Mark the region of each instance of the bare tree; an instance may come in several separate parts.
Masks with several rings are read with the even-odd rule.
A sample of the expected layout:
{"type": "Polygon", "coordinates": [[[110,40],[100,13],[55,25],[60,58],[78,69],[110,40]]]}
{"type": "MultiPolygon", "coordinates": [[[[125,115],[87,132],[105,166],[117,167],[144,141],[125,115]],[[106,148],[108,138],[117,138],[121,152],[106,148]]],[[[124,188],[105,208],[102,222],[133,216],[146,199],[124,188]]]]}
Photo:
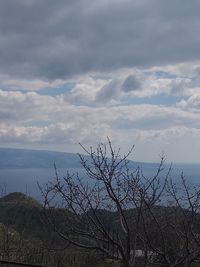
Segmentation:
{"type": "Polygon", "coordinates": [[[46,219],[60,238],[65,241],[66,246],[70,244],[82,248],[101,252],[105,256],[120,261],[122,266],[127,267],[131,267],[136,266],[136,260],[139,249],[144,253],[144,266],[148,266],[150,258],[148,251],[150,247],[146,237],[144,237],[144,227],[141,227],[144,219],[144,214],[145,210],[151,210],[154,206],[158,205],[166,185],[170,169],[163,174],[164,166],[164,158],[162,157],[154,176],[147,179],[139,168],[133,169],[132,163],[128,159],[133,150],[133,146],[124,156],[120,156],[120,149],[114,150],[109,138],[107,144],[99,144],[95,151],[92,147],[88,150],[81,145],[84,151],[89,157],[79,155],[83,167],[87,178],[82,178],[78,175],[72,175],[68,173],[65,178],[60,178],[55,166],[55,180],[41,190],[44,197],[45,208],[47,208],[47,214],[46,219]],[[55,207],[64,208],[62,221],[55,214],[55,207]]]}
{"type": "Polygon", "coordinates": [[[151,249],[157,255],[157,259],[161,259],[158,261],[170,267],[183,266],[188,267],[195,263],[200,263],[200,191],[199,187],[189,187],[183,174],[181,176],[181,182],[179,186],[170,179],[169,178],[165,186],[165,192],[167,197],[165,206],[150,206],[147,202],[145,213],[142,214],[143,218],[144,237],[148,245],[151,249]]]}

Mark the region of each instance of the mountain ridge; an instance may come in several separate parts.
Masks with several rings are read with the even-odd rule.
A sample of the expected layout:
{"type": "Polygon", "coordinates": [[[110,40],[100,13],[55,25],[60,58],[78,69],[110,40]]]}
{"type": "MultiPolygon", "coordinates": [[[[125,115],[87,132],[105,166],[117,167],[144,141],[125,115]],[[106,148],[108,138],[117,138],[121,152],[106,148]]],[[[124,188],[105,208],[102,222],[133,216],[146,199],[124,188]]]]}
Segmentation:
{"type": "Polygon", "coordinates": [[[74,153],[62,152],[43,150],[24,149],[16,148],[1,148],[0,146],[0,168],[51,168],[55,163],[59,168],[66,167],[71,167],[80,168],[81,166],[78,154],[74,153]]]}
{"type": "MultiPolygon", "coordinates": [[[[46,168],[52,168],[55,163],[58,168],[82,168],[78,154],[79,153],[63,152],[44,150],[25,149],[17,148],[4,148],[0,147],[0,168],[4,169],[9,168],[46,168]]],[[[154,167],[159,163],[138,162],[130,160],[130,163],[136,165],[146,165],[154,167]]],[[[87,155],[83,155],[86,159],[90,160],[90,157],[87,155]]]]}

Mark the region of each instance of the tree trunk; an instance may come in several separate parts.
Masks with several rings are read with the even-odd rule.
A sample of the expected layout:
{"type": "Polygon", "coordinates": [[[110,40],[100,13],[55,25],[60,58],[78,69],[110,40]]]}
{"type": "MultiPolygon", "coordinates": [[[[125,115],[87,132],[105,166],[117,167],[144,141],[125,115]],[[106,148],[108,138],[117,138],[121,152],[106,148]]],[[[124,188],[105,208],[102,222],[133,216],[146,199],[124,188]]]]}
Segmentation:
{"type": "Polygon", "coordinates": [[[121,267],[136,267],[136,264],[134,263],[123,263],[125,262],[121,263],[121,267]]]}
{"type": "Polygon", "coordinates": [[[192,263],[192,261],[190,260],[186,260],[185,264],[184,262],[184,267],[190,267],[192,263]]]}

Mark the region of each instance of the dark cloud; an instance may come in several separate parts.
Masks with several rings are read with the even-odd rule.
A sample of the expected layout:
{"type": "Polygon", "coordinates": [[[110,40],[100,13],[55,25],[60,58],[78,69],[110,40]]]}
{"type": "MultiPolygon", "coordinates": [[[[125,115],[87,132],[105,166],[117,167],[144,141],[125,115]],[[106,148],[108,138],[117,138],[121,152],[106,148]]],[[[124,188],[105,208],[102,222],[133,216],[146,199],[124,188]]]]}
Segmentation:
{"type": "Polygon", "coordinates": [[[124,92],[128,92],[133,91],[140,89],[141,85],[141,82],[133,75],[129,75],[125,80],[122,85],[122,89],[124,92]]]}
{"type": "Polygon", "coordinates": [[[119,96],[120,92],[120,82],[117,80],[113,80],[104,86],[100,89],[96,96],[96,102],[103,103],[105,103],[113,99],[115,99],[119,96]]]}
{"type": "Polygon", "coordinates": [[[47,79],[65,78],[74,75],[91,71],[103,71],[112,70],[123,67],[148,66],[186,61],[199,59],[200,51],[200,38],[199,34],[200,22],[199,16],[200,2],[196,0],[187,1],[183,0],[166,1],[160,0],[109,1],[99,0],[95,1],[83,0],[70,1],[62,0],[28,0],[8,0],[0,2],[0,73],[23,78],[40,77],[47,79]]]}

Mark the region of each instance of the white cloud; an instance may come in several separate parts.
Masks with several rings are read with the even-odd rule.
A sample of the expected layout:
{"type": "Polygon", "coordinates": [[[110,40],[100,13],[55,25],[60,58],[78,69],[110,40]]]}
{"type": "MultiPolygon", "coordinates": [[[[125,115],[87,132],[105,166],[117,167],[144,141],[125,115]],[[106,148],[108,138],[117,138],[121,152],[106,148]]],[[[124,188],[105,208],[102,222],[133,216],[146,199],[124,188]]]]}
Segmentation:
{"type": "Polygon", "coordinates": [[[107,83],[107,78],[105,81],[105,78],[100,78],[96,77],[94,78],[91,76],[86,76],[82,77],[78,77],[69,95],[67,95],[65,99],[69,102],[71,103],[78,104],[90,104],[95,101],[95,99],[96,95],[101,88],[107,83]]]}
{"type": "Polygon", "coordinates": [[[142,104],[123,106],[108,105],[104,106],[79,106],[69,103],[62,95],[57,97],[47,96],[42,96],[35,92],[29,92],[25,93],[12,91],[6,92],[0,90],[0,114],[1,118],[0,131],[0,145],[5,146],[6,143],[12,146],[21,145],[22,147],[26,144],[30,147],[38,147],[65,150],[70,146],[73,151],[77,143],[81,142],[87,145],[94,144],[99,141],[104,141],[109,135],[115,144],[123,144],[124,150],[134,143],[138,144],[142,149],[138,154],[146,160],[153,160],[162,147],[170,146],[170,142],[174,143],[172,150],[178,149],[175,140],[179,139],[190,140],[190,138],[199,138],[200,118],[198,114],[178,107],[167,107],[163,106],[142,104]],[[145,152],[145,146],[152,150],[155,149],[155,154],[153,156],[145,152]]]}
{"type": "Polygon", "coordinates": [[[177,107],[183,108],[184,109],[188,109],[192,111],[199,112],[200,110],[200,94],[195,94],[191,96],[187,99],[186,100],[184,99],[177,103],[177,107]]]}
{"type": "Polygon", "coordinates": [[[33,91],[37,91],[46,88],[55,88],[55,90],[60,87],[66,84],[68,82],[64,80],[57,80],[52,81],[36,79],[27,80],[19,79],[14,79],[7,77],[1,77],[0,82],[1,80],[1,86],[8,90],[22,90],[33,91]]]}

